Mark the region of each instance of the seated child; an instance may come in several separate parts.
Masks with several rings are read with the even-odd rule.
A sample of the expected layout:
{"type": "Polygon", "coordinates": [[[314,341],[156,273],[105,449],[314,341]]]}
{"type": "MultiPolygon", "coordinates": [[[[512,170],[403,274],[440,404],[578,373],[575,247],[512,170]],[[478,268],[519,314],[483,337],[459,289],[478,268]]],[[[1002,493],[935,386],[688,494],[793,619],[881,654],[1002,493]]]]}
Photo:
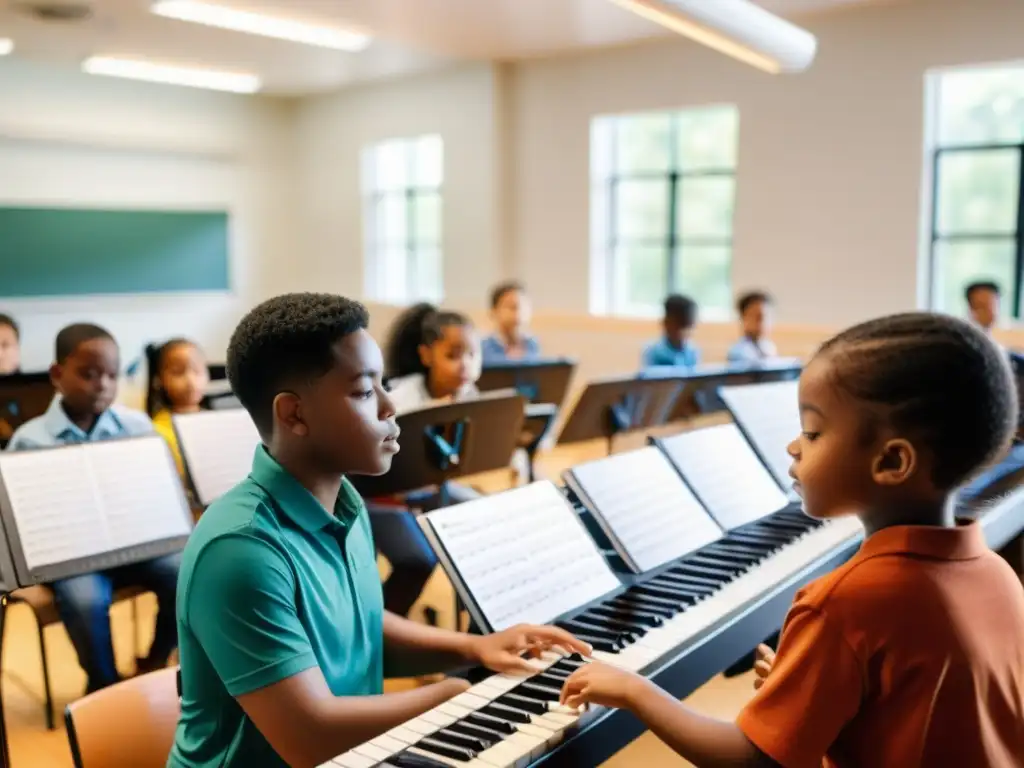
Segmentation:
{"type": "Polygon", "coordinates": [[[571,706],[590,702],[628,709],[685,759],[700,766],[847,766],[851,767],[1020,766],[1024,750],[1024,590],[1012,567],[987,547],[980,522],[953,519],[957,490],[1007,447],[1018,422],[1014,384],[1005,355],[974,325],[940,314],[906,313],[861,323],[826,342],[803,372],[798,386],[802,431],[791,444],[792,474],[808,515],[822,519],[855,513],[864,525],[866,540],[851,561],[800,590],[786,619],[776,656],[765,652],[757,670],[764,682],[733,724],[700,715],[640,677],[600,664],[586,665],[567,679],[562,696],[571,706]]]}
{"type": "Polygon", "coordinates": [[[146,409],[153,422],[154,429],[166,440],[172,451],[180,473],[184,475],[184,467],[172,421],[172,415],[178,413],[194,413],[202,408],[209,379],[209,374],[205,357],[197,345],[186,339],[174,338],[159,346],[149,345],[146,350],[150,383],[146,398],[146,409]]]}
{"type": "Polygon", "coordinates": [[[969,284],[965,291],[965,297],[968,307],[970,319],[980,328],[988,334],[998,325],[1000,311],[1001,292],[998,283],[990,281],[980,281],[969,284]]]}
{"type": "Polygon", "coordinates": [[[491,312],[496,331],[482,341],[482,354],[484,364],[505,362],[511,360],[528,360],[540,357],[540,346],[536,338],[530,335],[528,331],[532,311],[530,301],[523,285],[515,280],[499,284],[493,290],[491,296],[491,312]]]}
{"type": "Polygon", "coordinates": [[[732,364],[753,365],[777,356],[776,346],[768,337],[771,325],[772,301],[768,294],[758,291],[743,294],[736,303],[741,322],[742,338],[728,351],[727,361],[732,364]]]}
{"type": "Polygon", "coordinates": [[[16,321],[9,315],[0,313],[0,375],[6,375],[18,372],[20,368],[20,330],[16,321]]]}
{"type": "MultiPolygon", "coordinates": [[[[120,364],[118,346],[109,332],[92,324],[74,324],[62,329],[56,339],[56,360],[50,369],[51,378],[58,393],[46,413],[23,424],[13,436],[7,450],[19,451],[153,433],[152,424],[146,415],[115,404],[120,364]]],[[[177,643],[175,620],[175,601],[180,555],[174,554],[130,565],[64,579],[51,584],[59,613],[78,655],[80,664],[88,676],[87,692],[92,692],[119,681],[112,644],[109,616],[113,590],[125,586],[138,586],[155,593],[159,604],[154,637],[148,656],[138,661],[139,671],[150,671],[165,666],[177,643]]]]}
{"type": "Polygon", "coordinates": [[[648,346],[643,353],[641,364],[643,368],[666,366],[679,366],[692,367],[697,365],[700,360],[699,349],[689,340],[697,321],[698,311],[697,304],[691,298],[678,294],[672,294],[665,298],[663,324],[664,334],[662,338],[648,346]]]}
{"type": "Polygon", "coordinates": [[[382,384],[382,352],[367,331],[368,314],[361,304],[328,294],[292,294],[273,298],[250,311],[233,333],[226,356],[231,387],[258,427],[263,443],[254,456],[252,474],[209,506],[185,547],[178,599],[182,707],[168,768],[313,768],[418,716],[468,688],[459,678],[396,693],[383,693],[384,676],[412,677],[480,664],[499,672],[527,668],[520,655],[533,645],[542,648],[557,644],[587,653],[590,647],[558,628],[523,626],[483,637],[414,624],[384,609],[366,508],[345,475],[386,473],[398,448],[396,412],[382,384]]]}

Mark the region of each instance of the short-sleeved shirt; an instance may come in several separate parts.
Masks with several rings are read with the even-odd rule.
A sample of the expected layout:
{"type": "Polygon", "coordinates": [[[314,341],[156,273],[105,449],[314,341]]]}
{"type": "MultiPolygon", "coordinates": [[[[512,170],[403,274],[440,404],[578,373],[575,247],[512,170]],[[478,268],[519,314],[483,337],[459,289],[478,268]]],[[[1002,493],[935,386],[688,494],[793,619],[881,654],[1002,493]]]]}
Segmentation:
{"type": "Polygon", "coordinates": [[[700,360],[699,349],[693,344],[688,342],[679,347],[674,346],[667,338],[663,338],[651,344],[643,351],[642,364],[644,368],[665,366],[682,367],[693,367],[699,364],[700,360]]]}
{"type": "Polygon", "coordinates": [[[774,666],[764,685],[738,717],[738,726],[759,749],[786,768],[828,765],[836,768],[1021,766],[1024,744],[1024,587],[1007,563],[986,547],[979,523],[965,523],[953,528],[902,526],[876,531],[848,563],[805,588],[797,597],[785,623],[774,666]]]}
{"type": "Polygon", "coordinates": [[[737,364],[755,364],[776,357],[777,351],[774,343],[769,339],[764,338],[756,340],[744,336],[731,347],[727,354],[727,362],[737,364]]]}
{"type": "MultiPolygon", "coordinates": [[[[411,410],[449,402],[451,400],[438,400],[431,395],[427,387],[425,375],[421,373],[415,373],[393,379],[389,382],[389,397],[399,415],[411,410]]],[[[460,399],[475,397],[478,393],[476,387],[471,385],[460,395],[460,399]]]]}
{"type": "Polygon", "coordinates": [[[182,713],[168,765],[172,768],[279,768],[286,766],[234,699],[318,666],[334,696],[380,695],[383,688],[383,603],[375,551],[365,505],[346,479],[331,513],[260,445],[256,451],[250,476],[207,508],[185,548],[178,587],[177,615],[182,683],[182,713]]]}
{"type": "MultiPolygon", "coordinates": [[[[497,333],[484,338],[481,344],[482,359],[484,364],[502,363],[511,359],[508,355],[508,347],[503,339],[497,333]]],[[[527,336],[522,340],[522,356],[513,359],[520,360],[534,360],[539,358],[541,354],[540,344],[535,337],[527,336]]]]}
{"type": "Polygon", "coordinates": [[[46,412],[41,416],[31,419],[16,430],[7,447],[11,451],[29,450],[53,447],[60,445],[98,441],[151,434],[153,430],[152,422],[144,413],[113,404],[98,417],[92,429],[87,433],[69,419],[62,406],[62,399],[58,394],[51,402],[46,412]]]}

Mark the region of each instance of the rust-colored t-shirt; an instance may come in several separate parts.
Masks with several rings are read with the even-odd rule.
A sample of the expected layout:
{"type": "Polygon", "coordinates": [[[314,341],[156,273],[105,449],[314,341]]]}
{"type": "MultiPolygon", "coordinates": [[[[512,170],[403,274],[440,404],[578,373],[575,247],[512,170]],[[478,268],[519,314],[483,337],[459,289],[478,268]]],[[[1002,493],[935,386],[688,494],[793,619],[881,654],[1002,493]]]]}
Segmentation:
{"type": "Polygon", "coordinates": [[[851,561],[800,591],[787,617],[774,666],[765,684],[739,716],[738,726],[759,749],[786,768],[829,766],[837,768],[1021,768],[1024,764],[1024,586],[1008,564],[986,546],[979,523],[965,523],[953,528],[902,526],[881,530],[870,537],[851,561]]]}

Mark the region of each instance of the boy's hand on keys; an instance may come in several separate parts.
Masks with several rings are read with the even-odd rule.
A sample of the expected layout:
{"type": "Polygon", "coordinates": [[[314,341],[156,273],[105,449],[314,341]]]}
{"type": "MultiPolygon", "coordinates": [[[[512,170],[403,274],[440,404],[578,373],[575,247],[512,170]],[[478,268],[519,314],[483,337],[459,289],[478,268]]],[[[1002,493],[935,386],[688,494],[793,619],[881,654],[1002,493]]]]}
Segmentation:
{"type": "Polygon", "coordinates": [[[754,683],[755,690],[760,689],[764,684],[773,667],[775,659],[775,652],[765,644],[762,644],[757,647],[755,654],[756,658],[754,669],[756,676],[754,683]]]}
{"type": "Polygon", "coordinates": [[[568,707],[579,710],[587,704],[593,704],[622,709],[633,709],[638,696],[642,694],[642,690],[649,685],[646,679],[634,673],[600,662],[593,662],[579,668],[569,676],[563,686],[560,703],[568,707]]]}

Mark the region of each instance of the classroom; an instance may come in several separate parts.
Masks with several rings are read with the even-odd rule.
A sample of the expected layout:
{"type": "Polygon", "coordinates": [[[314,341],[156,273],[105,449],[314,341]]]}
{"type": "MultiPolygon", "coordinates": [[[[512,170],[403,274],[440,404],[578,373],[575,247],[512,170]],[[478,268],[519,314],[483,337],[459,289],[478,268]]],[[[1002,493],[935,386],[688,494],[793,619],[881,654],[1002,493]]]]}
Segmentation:
{"type": "Polygon", "coordinates": [[[689,765],[1024,766],[1024,659],[999,657],[1024,641],[1024,458],[1017,402],[1024,358],[1024,5],[1010,0],[13,0],[0,3],[0,662],[0,768],[264,766],[684,766],[689,765]],[[899,616],[901,591],[936,590],[935,607],[886,637],[932,637],[880,646],[876,653],[951,660],[910,713],[874,690],[855,617],[899,616]],[[892,587],[878,610],[821,606],[865,583],[872,568],[892,587]],[[821,714],[813,689],[837,712],[856,673],[867,691],[841,720],[821,714]],[[288,577],[241,590],[228,565],[288,577]],[[533,682],[512,683],[507,672],[543,646],[533,682]],[[984,722],[952,748],[935,734],[974,719],[984,722]],[[808,649],[832,642],[838,671],[823,672],[808,649]],[[931,564],[882,574],[880,547],[893,560],[931,564]],[[960,679],[987,674],[989,702],[960,679]],[[959,599],[970,589],[997,596],[983,608],[959,599]],[[941,569],[974,557],[971,577],[941,569]],[[971,647],[958,621],[989,639],[971,647]],[[266,529],[237,535],[239,515],[266,529]],[[591,650],[569,656],[564,632],[591,650]]]}

